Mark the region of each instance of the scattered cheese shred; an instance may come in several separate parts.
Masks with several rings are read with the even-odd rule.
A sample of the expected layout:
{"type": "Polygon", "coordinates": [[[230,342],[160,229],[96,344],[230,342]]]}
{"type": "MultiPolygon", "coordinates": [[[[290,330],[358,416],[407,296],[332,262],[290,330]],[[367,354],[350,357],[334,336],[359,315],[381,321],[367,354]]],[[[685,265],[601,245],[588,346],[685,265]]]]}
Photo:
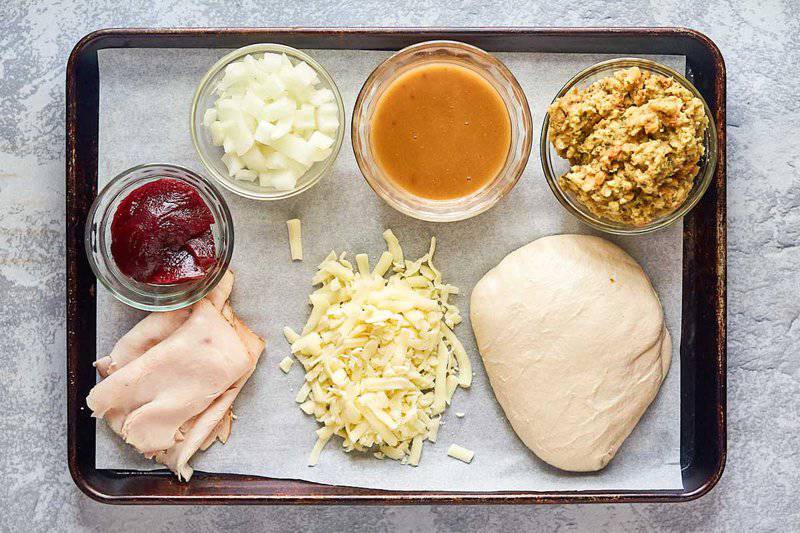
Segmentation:
{"type": "Polygon", "coordinates": [[[302,411],[313,416],[322,424],[308,464],[316,464],[322,449],[333,434],[341,437],[343,450],[369,452],[379,458],[390,458],[414,466],[419,464],[424,440],[436,441],[442,415],[457,387],[470,387],[472,372],[468,356],[451,328],[461,320],[458,308],[447,301],[449,295],[458,293],[457,288],[442,282],[442,275],[431,262],[436,242],[432,239],[429,252],[415,262],[406,260],[396,236],[388,229],[383,235],[388,247],[370,272],[369,258],[364,254],[355,255],[355,266],[333,252],[323,260],[311,282],[319,286],[310,296],[311,312],[300,335],[286,326],[284,333],[293,353],[305,370],[305,380],[296,398],[302,411]]]}
{"type": "Polygon", "coordinates": [[[420,460],[423,442],[423,435],[418,435],[413,438],[412,442],[410,455],[407,463],[413,466],[417,466],[420,460]]]}
{"type": "Polygon", "coordinates": [[[471,385],[472,379],[472,371],[470,361],[462,344],[455,335],[450,328],[445,325],[443,331],[446,339],[451,344],[459,366],[458,380],[460,386],[467,388],[471,385]]]}
{"type": "Polygon", "coordinates": [[[284,373],[288,373],[294,363],[293,359],[292,358],[287,356],[279,363],[279,367],[284,373]]]}
{"type": "Polygon", "coordinates": [[[302,261],[303,257],[301,223],[300,219],[292,219],[287,221],[287,224],[289,236],[290,252],[292,260],[298,260],[302,261]]]}
{"type": "Polygon", "coordinates": [[[440,427],[441,423],[441,417],[437,417],[430,420],[428,427],[428,433],[427,438],[430,442],[435,443],[437,439],[438,435],[438,431],[440,427]]]}
{"type": "Polygon", "coordinates": [[[402,265],[404,261],[402,249],[397,238],[394,234],[391,229],[387,229],[383,234],[384,239],[386,242],[389,253],[391,253],[393,260],[394,264],[398,265],[402,265]]]}
{"type": "Polygon", "coordinates": [[[453,375],[448,375],[446,381],[446,387],[447,391],[446,404],[450,405],[454,392],[458,388],[459,384],[459,379],[453,375]]]}
{"type": "Polygon", "coordinates": [[[326,427],[318,429],[317,432],[318,438],[313,448],[308,461],[308,466],[315,466],[317,463],[321,452],[329,440],[333,433],[331,429],[326,427]]]}
{"type": "Polygon", "coordinates": [[[357,254],[355,257],[358,266],[359,272],[362,276],[366,276],[370,274],[369,265],[369,260],[367,254],[357,254]]]}
{"type": "Polygon", "coordinates": [[[295,400],[298,403],[304,403],[309,394],[311,389],[307,382],[304,382],[297,394],[295,400]]]}
{"type": "Polygon", "coordinates": [[[373,276],[383,276],[388,270],[391,266],[393,258],[392,254],[389,252],[384,252],[380,258],[373,271],[373,276]]]}
{"type": "Polygon", "coordinates": [[[291,344],[293,343],[301,337],[291,328],[287,326],[283,328],[283,333],[287,341],[291,344]]]}
{"type": "Polygon", "coordinates": [[[454,458],[466,463],[470,463],[474,456],[474,452],[470,450],[456,444],[451,444],[447,451],[447,455],[454,458]]]}

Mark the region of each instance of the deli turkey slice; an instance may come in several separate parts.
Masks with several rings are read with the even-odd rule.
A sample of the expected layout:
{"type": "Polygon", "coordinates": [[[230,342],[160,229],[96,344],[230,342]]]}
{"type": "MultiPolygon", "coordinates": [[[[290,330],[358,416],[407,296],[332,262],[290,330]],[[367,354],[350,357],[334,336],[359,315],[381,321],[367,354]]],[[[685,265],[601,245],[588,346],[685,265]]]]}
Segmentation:
{"type": "Polygon", "coordinates": [[[206,410],[191,421],[186,429],[182,440],[167,450],[155,454],[155,459],[175,472],[179,479],[189,480],[194,470],[187,463],[198,449],[205,450],[217,439],[224,443],[230,434],[232,418],[232,405],[245,383],[255,369],[258,359],[264,348],[264,341],[247,328],[237,317],[233,315],[234,328],[244,343],[251,358],[251,369],[230,388],[217,398],[206,410]]]}
{"type": "MultiPolygon", "coordinates": [[[[165,312],[151,313],[138,323],[115,344],[111,353],[95,362],[98,373],[103,378],[127,364],[169,336],[181,325],[186,321],[191,313],[192,307],[165,312]]],[[[206,297],[217,309],[222,309],[229,296],[233,285],[234,275],[231,271],[227,271],[217,285],[206,297]]]]}
{"type": "Polygon", "coordinates": [[[250,369],[251,360],[246,348],[234,329],[208,300],[202,300],[192,308],[191,315],[173,334],[95,386],[87,397],[87,404],[98,419],[108,415],[109,424],[127,442],[143,453],[165,450],[177,442],[179,428],[187,421],[203,411],[218,396],[224,392],[250,369]]]}
{"type": "Polygon", "coordinates": [[[148,315],[117,342],[110,355],[97,361],[96,366],[103,380],[94,387],[86,400],[96,418],[105,418],[109,426],[126,441],[146,456],[165,464],[182,479],[188,480],[193,473],[187,462],[197,450],[205,450],[217,440],[225,443],[231,431],[233,402],[253,371],[264,348],[264,341],[254,333],[236,316],[227,300],[232,288],[233,274],[228,272],[213,291],[190,308],[148,315]]]}

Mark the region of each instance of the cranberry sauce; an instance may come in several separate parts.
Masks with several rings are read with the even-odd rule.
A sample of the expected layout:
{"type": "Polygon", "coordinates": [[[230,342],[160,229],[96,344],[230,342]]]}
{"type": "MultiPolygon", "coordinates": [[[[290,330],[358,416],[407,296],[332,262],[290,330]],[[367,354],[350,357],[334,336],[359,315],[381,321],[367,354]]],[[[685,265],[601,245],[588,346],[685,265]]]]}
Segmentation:
{"type": "Polygon", "coordinates": [[[122,200],[115,212],[111,226],[111,251],[118,268],[126,275],[140,282],[155,284],[174,284],[201,278],[217,259],[211,226],[215,221],[214,216],[195,188],[181,181],[170,178],[162,178],[138,187],[122,200]]]}

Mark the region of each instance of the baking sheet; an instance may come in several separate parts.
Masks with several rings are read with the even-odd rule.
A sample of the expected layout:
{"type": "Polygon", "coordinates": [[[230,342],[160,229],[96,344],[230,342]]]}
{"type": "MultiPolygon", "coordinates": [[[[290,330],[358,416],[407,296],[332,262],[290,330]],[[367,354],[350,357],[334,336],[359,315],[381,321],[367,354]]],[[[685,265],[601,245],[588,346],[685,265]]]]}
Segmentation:
{"type": "MultiPolygon", "coordinates": [[[[682,270],[682,230],[680,225],[643,237],[609,237],[639,261],[650,276],[664,306],[667,325],[674,341],[672,366],[659,394],[609,466],[597,474],[565,474],[539,460],[516,437],[491,391],[469,323],[469,292],[482,275],[511,251],[539,237],[556,233],[596,233],[567,214],[554,198],[543,177],[538,157],[538,132],[547,103],[563,84],[580,69],[613,56],[576,54],[496,53],[517,77],[528,98],[537,135],[525,174],[512,192],[488,212],[467,221],[445,224],[426,223],[404,216],[378,200],[357,169],[349,140],[350,114],[362,82],[390,52],[310,50],[332,74],[345,101],[348,133],[332,174],[300,196],[279,202],[255,202],[225,192],[236,226],[236,244],[231,266],[238,275],[231,302],[245,323],[268,340],[265,355],[234,406],[238,417],[227,445],[216,444],[191,461],[196,470],[309,480],[322,483],[395,490],[450,490],[454,491],[652,489],[682,488],[680,465],[680,342],[682,270]],[[276,364],[290,352],[280,331],[285,324],[300,329],[308,315],[307,299],[315,266],[331,250],[368,253],[373,263],[385,248],[381,232],[392,227],[410,259],[426,253],[431,235],[438,237],[436,262],[447,281],[460,287],[463,293],[455,299],[465,320],[455,330],[471,357],[476,375],[471,389],[457,391],[435,444],[425,443],[422,460],[417,468],[360,454],[340,452],[337,441],[332,439],[315,468],[306,466],[318,423],[300,411],[293,399],[303,379],[300,364],[284,375],[276,364]],[[285,221],[297,217],[303,220],[304,262],[290,262],[285,221]],[[447,447],[455,442],[477,452],[469,466],[446,456],[447,447]]],[[[101,187],[119,172],[138,164],[156,161],[177,164],[204,172],[191,143],[188,125],[192,95],[200,78],[227,50],[197,49],[109,49],[98,51],[100,81],[98,179],[101,187]]],[[[145,314],[124,306],[99,285],[97,291],[97,355],[107,355],[116,340],[145,314]]],[[[121,442],[103,423],[97,425],[96,467],[147,470],[158,467],[121,442]]],[[[683,71],[686,60],[681,56],[645,56],[683,71]]]]}

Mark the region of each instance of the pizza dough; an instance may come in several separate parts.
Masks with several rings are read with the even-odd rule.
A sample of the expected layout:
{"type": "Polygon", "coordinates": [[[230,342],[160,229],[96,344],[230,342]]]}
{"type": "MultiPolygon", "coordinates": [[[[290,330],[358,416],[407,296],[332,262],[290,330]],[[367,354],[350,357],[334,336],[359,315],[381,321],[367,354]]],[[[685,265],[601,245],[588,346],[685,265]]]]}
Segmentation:
{"type": "Polygon", "coordinates": [[[607,466],[657,393],[670,365],[671,345],[660,301],[641,267],[619,247],[601,238],[581,235],[557,235],[539,239],[509,254],[477,284],[471,295],[471,320],[481,355],[496,396],[517,435],[542,461],[569,471],[597,471],[607,466]]]}

